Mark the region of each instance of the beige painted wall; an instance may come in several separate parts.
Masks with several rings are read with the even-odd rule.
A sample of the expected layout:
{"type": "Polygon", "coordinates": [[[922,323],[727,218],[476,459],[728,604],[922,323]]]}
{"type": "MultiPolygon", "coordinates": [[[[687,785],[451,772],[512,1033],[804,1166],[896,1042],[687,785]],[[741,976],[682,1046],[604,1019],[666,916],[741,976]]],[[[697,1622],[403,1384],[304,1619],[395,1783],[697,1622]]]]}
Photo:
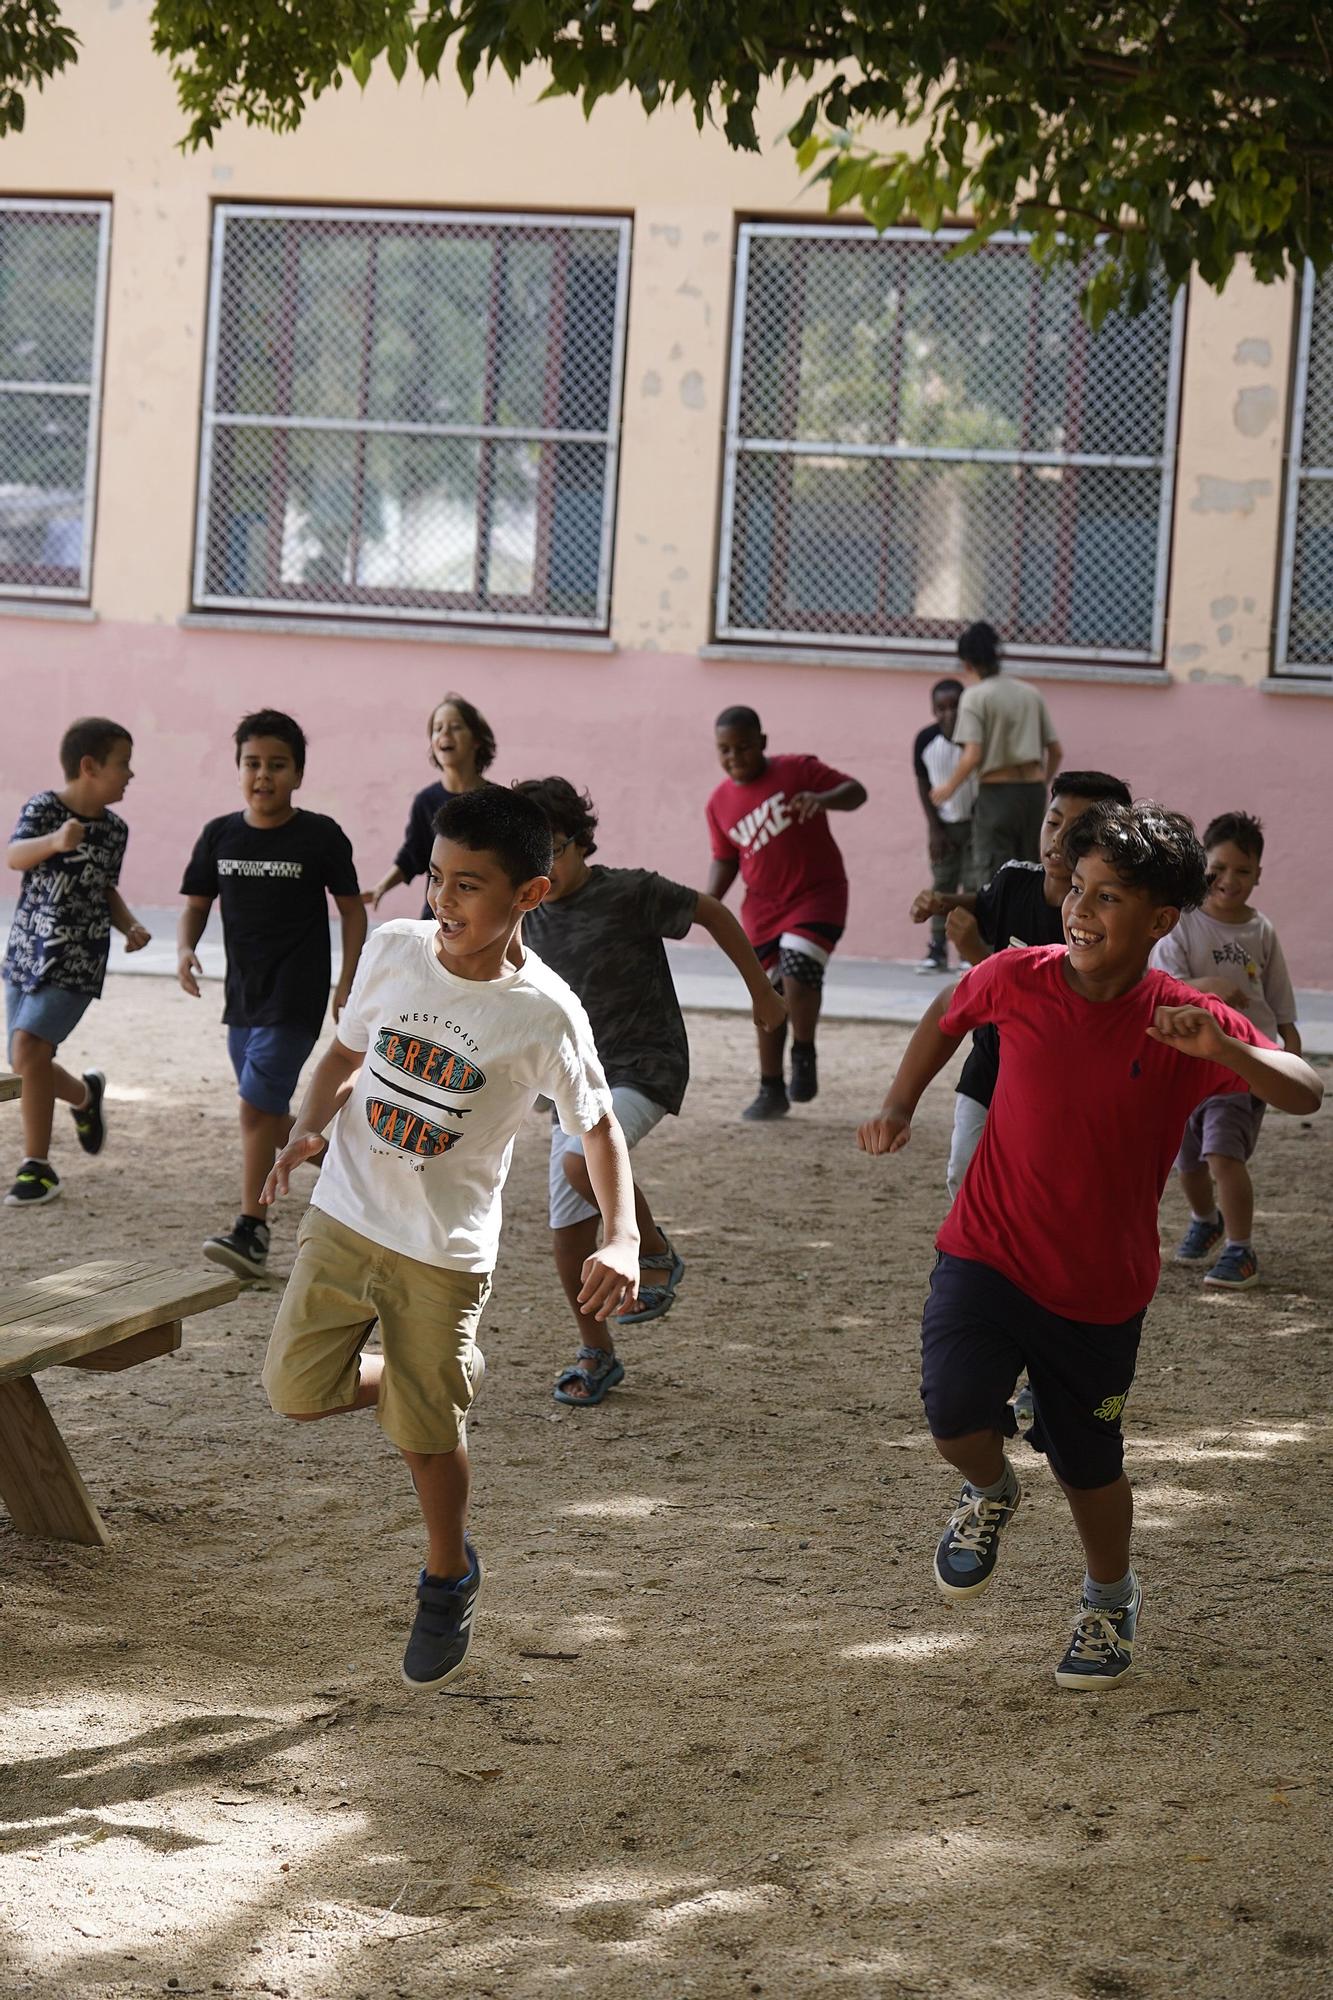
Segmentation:
{"type": "MultiPolygon", "coordinates": [[[[110,6],[77,0],[66,10],[84,45],[78,69],[31,100],[27,132],[3,144],[4,192],[111,195],[114,215],[94,604],[107,619],[170,624],[188,606],[211,200],[234,198],[618,210],[635,216],[612,633],[625,649],[691,652],[709,640],[735,215],[823,211],[821,196],[805,195],[781,132],[793,109],[775,94],[762,123],[774,141],[762,157],[733,154],[714,131],[697,132],[687,112],[646,119],[632,101],[605,101],[588,122],[570,102],[538,103],[535,83],[485,82],[470,103],[452,81],[430,87],[378,77],[364,96],[351,85],[315,106],[297,135],[281,137],[230,127],[211,152],[187,157],[175,148],[183,123],[165,64],[151,54],[146,0],[110,6]]],[[[1190,297],[1168,636],[1170,671],[1182,678],[1260,679],[1267,673],[1277,556],[1292,312],[1291,287],[1259,288],[1242,274],[1219,300],[1196,285],[1190,297]]]]}

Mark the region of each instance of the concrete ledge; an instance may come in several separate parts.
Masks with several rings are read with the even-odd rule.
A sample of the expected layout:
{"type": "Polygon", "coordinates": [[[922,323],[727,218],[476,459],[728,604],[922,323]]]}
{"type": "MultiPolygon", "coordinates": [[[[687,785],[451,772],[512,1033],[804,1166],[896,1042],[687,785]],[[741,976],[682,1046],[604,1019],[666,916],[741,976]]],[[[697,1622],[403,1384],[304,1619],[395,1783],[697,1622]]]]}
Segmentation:
{"type": "MultiPolygon", "coordinates": [[[[893,653],[758,645],[747,642],[713,643],[698,648],[698,658],[708,662],[793,665],[812,667],[843,667],[877,671],[941,675],[957,671],[958,661],[948,653],[913,655],[893,653]]],[[[1128,684],[1164,688],[1175,684],[1165,668],[1135,665],[1030,661],[1005,656],[1015,678],[1128,684]]]]}
{"type": "Polygon", "coordinates": [[[1293,676],[1272,676],[1259,684],[1263,692],[1272,695],[1307,695],[1333,697],[1333,674],[1326,678],[1304,678],[1293,676]]]}
{"type": "Polygon", "coordinates": [[[282,614],[209,611],[184,612],[176,621],[181,628],[233,632],[254,632],[311,638],[394,640],[458,647],[494,647],[510,649],[613,654],[619,650],[617,643],[605,635],[555,632],[543,629],[527,631],[360,619],[330,619],[291,617],[282,614]]]}
{"type": "Polygon", "coordinates": [[[97,621],[98,614],[90,605],[53,600],[11,598],[0,596],[0,617],[88,623],[97,621]]]}

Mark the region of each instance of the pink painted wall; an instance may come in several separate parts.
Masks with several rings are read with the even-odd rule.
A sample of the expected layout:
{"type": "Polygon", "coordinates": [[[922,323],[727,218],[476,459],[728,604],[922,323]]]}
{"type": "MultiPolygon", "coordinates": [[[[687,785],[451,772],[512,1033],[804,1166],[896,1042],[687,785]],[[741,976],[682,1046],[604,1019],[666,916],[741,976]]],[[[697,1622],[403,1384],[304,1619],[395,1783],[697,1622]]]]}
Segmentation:
{"type": "MultiPolygon", "coordinates": [[[[904,918],[910,895],[927,881],[922,820],[908,764],[912,735],[929,717],[928,687],[937,674],[712,661],[653,652],[597,654],[188,629],[168,625],[0,621],[0,683],[4,716],[0,812],[8,827],[23,796],[58,777],[55,749],[65,724],[79,713],[109,712],[135,732],[137,777],[124,808],[132,830],[125,885],[130,902],[171,903],[198,827],[236,800],[229,732],[246,708],[273,703],[300,719],[312,743],[302,802],[336,816],[352,837],[363,882],[373,881],[393,860],[411,794],[431,777],[424,746],[425,715],[446,688],[460,688],[488,714],[501,746],[493,775],[502,780],[557,771],[591,790],[602,817],[599,857],[702,883],[708,862],[702,805],[717,777],[710,725],[722,706],[745,701],[761,712],[774,749],[808,749],[860,776],[872,795],[866,809],[836,822],[853,885],[846,951],[866,957],[915,957],[922,937],[904,918]]],[[[1333,906],[1326,875],[1331,704],[1316,697],[1276,697],[1247,686],[1174,682],[1164,689],[1048,680],[1042,684],[1070,765],[1105,768],[1202,821],[1229,807],[1259,812],[1270,841],[1260,903],[1279,926],[1297,984],[1333,987],[1333,906]]],[[[385,914],[414,913],[414,892],[399,890],[385,914]]]]}

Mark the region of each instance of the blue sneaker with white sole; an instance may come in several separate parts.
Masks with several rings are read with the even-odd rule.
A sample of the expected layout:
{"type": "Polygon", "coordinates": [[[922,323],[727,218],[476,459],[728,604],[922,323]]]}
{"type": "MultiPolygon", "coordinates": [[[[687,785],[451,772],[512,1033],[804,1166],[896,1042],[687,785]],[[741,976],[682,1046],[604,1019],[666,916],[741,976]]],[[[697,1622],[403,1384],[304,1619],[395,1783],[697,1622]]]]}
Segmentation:
{"type": "Polygon", "coordinates": [[[1174,1261],[1187,1264],[1207,1262],[1218,1245],[1223,1241],[1225,1231],[1219,1214],[1211,1220],[1207,1221],[1192,1216],[1188,1229],[1175,1250],[1174,1261]]]}
{"type": "Polygon", "coordinates": [[[418,1609],[402,1662],[402,1678],[408,1687],[423,1692],[444,1686],[461,1669],[467,1652],[476,1604],[482,1581],[481,1561],[469,1540],[465,1542],[470,1568],[462,1578],[450,1581],[420,1572],[417,1589],[418,1609]]]}
{"type": "Polygon", "coordinates": [[[1247,1289],[1258,1283],[1258,1261],[1252,1247],[1229,1243],[1204,1278],[1204,1285],[1233,1290],[1247,1289]]]}
{"type": "Polygon", "coordinates": [[[1096,1692],[1118,1684],[1132,1669],[1137,1621],[1142,1603],[1142,1590],[1136,1579],[1130,1604],[1112,1610],[1100,1609],[1082,1602],[1068,1647],[1055,1672],[1055,1681],[1062,1687],[1096,1692]]]}
{"type": "Polygon", "coordinates": [[[989,1585],[998,1557],[1000,1535],[1018,1508],[1022,1495],[1021,1485],[1014,1474],[1012,1496],[1004,1500],[989,1499],[965,1483],[946,1530],[934,1553],[934,1573],[938,1589],[946,1596],[963,1599],[979,1593],[989,1585]]]}

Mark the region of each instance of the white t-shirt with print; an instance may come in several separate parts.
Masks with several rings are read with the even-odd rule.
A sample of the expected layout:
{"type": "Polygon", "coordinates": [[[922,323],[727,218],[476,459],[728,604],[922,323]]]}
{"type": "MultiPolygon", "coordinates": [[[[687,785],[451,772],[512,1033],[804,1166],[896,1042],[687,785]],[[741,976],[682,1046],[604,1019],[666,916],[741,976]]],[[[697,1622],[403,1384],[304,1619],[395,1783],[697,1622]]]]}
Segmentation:
{"type": "Polygon", "coordinates": [[[368,938],[336,1035],[347,1048],[366,1054],[348,1100],[333,1123],[328,1152],[310,1200],[322,1211],[373,1241],[424,1263],[469,1272],[488,1273],[496,1263],[501,1223],[501,1195],[519,1126],[539,1094],[553,1099],[565,1131],[580,1135],[590,1130],[614,1108],[584,1009],[572,990],[532,952],[491,982],[461,979],[439,963],[434,922],[394,919],[368,938]]]}
{"type": "Polygon", "coordinates": [[[1279,1026],[1296,1024],[1296,1002],[1283,951],[1271,921],[1257,911],[1239,925],[1223,922],[1197,909],[1184,912],[1173,930],[1152,949],[1151,964],[1188,984],[1203,978],[1231,978],[1245,997],[1231,1002],[1264,1034],[1276,1042],[1279,1026]]]}

